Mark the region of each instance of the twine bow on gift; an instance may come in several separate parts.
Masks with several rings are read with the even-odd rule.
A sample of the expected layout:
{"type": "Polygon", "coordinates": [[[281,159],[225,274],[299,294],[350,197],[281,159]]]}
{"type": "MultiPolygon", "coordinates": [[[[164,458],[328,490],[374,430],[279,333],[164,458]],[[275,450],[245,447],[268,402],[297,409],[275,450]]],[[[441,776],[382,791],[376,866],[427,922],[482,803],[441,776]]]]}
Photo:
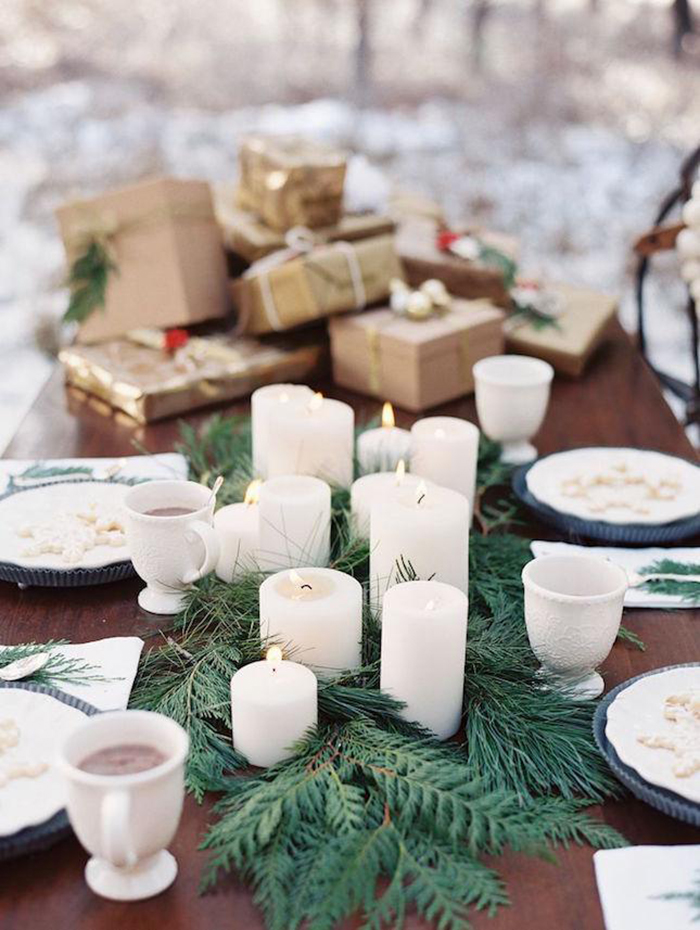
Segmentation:
{"type": "Polygon", "coordinates": [[[115,242],[119,236],[172,219],[214,220],[211,204],[171,204],[155,208],[131,219],[119,221],[112,213],[82,210],[73,222],[71,230],[64,236],[68,254],[77,256],[71,261],[67,283],[70,289],[70,300],[63,317],[63,322],[83,322],[98,308],[104,308],[110,276],[119,272],[115,242]]]}
{"type": "MultiPolygon", "coordinates": [[[[301,256],[310,254],[320,244],[312,231],[305,227],[297,226],[289,230],[285,236],[285,247],[262,258],[252,264],[244,273],[243,278],[258,280],[265,315],[271,328],[276,331],[282,331],[286,328],[277,307],[270,280],[270,271],[301,256]]],[[[361,267],[353,246],[348,242],[340,240],[332,243],[324,243],[324,247],[341,252],[346,259],[355,300],[355,310],[361,310],[367,305],[367,299],[361,267]]],[[[237,328],[238,333],[246,332],[248,323],[248,312],[240,312],[237,328]]]]}

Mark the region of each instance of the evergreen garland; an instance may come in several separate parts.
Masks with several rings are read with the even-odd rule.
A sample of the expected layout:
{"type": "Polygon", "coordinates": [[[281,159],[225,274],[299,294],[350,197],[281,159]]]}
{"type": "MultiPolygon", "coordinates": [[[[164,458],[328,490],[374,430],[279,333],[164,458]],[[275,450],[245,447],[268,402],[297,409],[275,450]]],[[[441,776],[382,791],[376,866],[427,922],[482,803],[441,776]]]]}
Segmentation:
{"type": "MultiPolygon", "coordinates": [[[[368,610],[364,618],[363,667],[319,683],[319,727],[299,745],[293,759],[252,775],[232,747],[230,735],[230,677],[239,667],[261,657],[257,593],[261,577],[253,574],[233,585],[209,576],[192,591],[185,608],[142,659],[131,704],[168,714],[185,726],[192,738],[186,784],[199,800],[209,791],[221,792],[214,821],[202,845],[212,853],[202,886],[209,889],[233,869],[249,883],[270,930],[300,927],[331,928],[357,910],[368,928],[400,927],[410,907],[440,928],[466,928],[470,907],[492,912],[509,900],[501,878],[479,858],[509,850],[551,856],[552,844],[573,842],[608,848],[625,843],[613,829],[590,818],[582,808],[616,794],[619,787],[596,750],[591,731],[594,703],[575,701],[544,686],[525,631],[520,571],[530,557],[527,539],[502,532],[515,513],[510,499],[488,504],[505,476],[494,445],[486,443],[481,450],[476,514],[481,533],[471,534],[470,608],[465,685],[465,726],[459,742],[442,744],[401,718],[397,702],[379,691],[380,626],[368,610]]],[[[227,478],[218,498],[221,504],[241,499],[251,476],[249,422],[215,416],[199,431],[183,424],[180,450],[189,457],[193,477],[210,485],[219,473],[227,478]]],[[[349,535],[348,491],[334,491],[332,566],[368,580],[368,545],[349,535]]]]}

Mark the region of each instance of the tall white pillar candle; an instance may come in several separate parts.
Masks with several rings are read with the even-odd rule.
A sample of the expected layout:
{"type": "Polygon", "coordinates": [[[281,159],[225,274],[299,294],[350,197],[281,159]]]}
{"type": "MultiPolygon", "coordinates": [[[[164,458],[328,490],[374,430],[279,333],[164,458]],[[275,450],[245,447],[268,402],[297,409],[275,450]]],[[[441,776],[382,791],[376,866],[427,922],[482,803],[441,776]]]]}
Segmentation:
{"type": "Polygon", "coordinates": [[[370,533],[370,516],[372,508],[376,503],[394,496],[403,489],[415,488],[423,479],[411,474],[406,473],[401,459],[395,471],[364,475],[353,482],[351,490],[351,519],[354,532],[358,537],[369,539],[370,533]]]}
{"type": "Polygon", "coordinates": [[[375,611],[380,608],[384,592],[393,585],[405,579],[405,572],[412,570],[419,579],[432,579],[453,585],[466,594],[468,590],[468,560],[470,509],[466,497],[458,492],[444,488],[422,484],[416,488],[406,489],[393,497],[376,503],[371,512],[370,529],[370,604],[375,611]]]}
{"type": "Polygon", "coordinates": [[[327,566],[330,556],[331,494],[329,485],[317,478],[299,475],[290,475],[270,479],[261,485],[259,504],[259,539],[258,562],[261,571],[274,571],[303,566],[327,566]]]}
{"type": "Polygon", "coordinates": [[[263,478],[267,477],[267,453],[270,415],[272,411],[289,409],[294,406],[302,406],[310,401],[313,396],[313,392],[308,386],[292,384],[272,384],[259,388],[251,394],[252,455],[254,475],[263,478]]]}
{"type": "Polygon", "coordinates": [[[315,675],[307,668],[297,663],[284,660],[280,649],[272,646],[265,660],[249,664],[236,672],[231,681],[231,712],[234,749],[242,754],[252,765],[268,767],[293,756],[292,746],[317,724],[317,681],[315,675]]]}
{"type": "Polygon", "coordinates": [[[414,581],[396,585],[385,593],[383,601],[380,688],[406,704],[402,714],[405,719],[419,724],[433,732],[438,739],[444,740],[455,734],[460,727],[463,699],[468,613],[468,598],[462,591],[450,585],[433,581],[414,581]]]}
{"type": "Polygon", "coordinates": [[[411,438],[409,431],[395,427],[394,407],[387,401],[382,408],[382,427],[365,431],[360,434],[357,441],[357,455],[360,472],[364,474],[392,471],[396,469],[400,460],[407,460],[410,452],[411,438]]]}
{"type": "Polygon", "coordinates": [[[411,472],[429,479],[439,485],[459,492],[467,498],[473,513],[476,484],[479,440],[479,429],[471,422],[456,417],[429,417],[417,421],[411,429],[411,472]]]}
{"type": "Polygon", "coordinates": [[[350,488],[353,475],[354,441],[354,412],[350,405],[315,394],[309,402],[300,407],[295,405],[281,410],[276,408],[270,415],[270,429],[268,437],[268,476],[273,477],[281,475],[311,475],[322,479],[330,484],[350,488]]]}
{"type": "Polygon", "coordinates": [[[218,538],[220,552],[215,574],[223,581],[230,582],[240,579],[246,573],[257,570],[257,551],[259,547],[259,516],[258,501],[261,482],[257,479],[249,485],[243,502],[226,506],[218,510],[214,517],[214,528],[218,538]]]}
{"type": "Polygon", "coordinates": [[[267,578],[260,587],[260,619],[262,640],[277,640],[295,660],[312,667],[317,674],[325,676],[344,670],[358,667],[361,663],[362,615],[363,592],[361,584],[350,575],[333,569],[304,567],[295,570],[280,572],[267,578]]]}

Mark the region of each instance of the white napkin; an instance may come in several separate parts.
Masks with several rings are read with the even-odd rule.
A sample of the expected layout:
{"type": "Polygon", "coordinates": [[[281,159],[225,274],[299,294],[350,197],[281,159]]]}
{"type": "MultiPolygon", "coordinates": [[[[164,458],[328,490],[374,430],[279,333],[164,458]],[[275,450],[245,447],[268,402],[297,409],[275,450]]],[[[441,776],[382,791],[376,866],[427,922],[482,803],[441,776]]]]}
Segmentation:
{"type": "MultiPolygon", "coordinates": [[[[68,684],[58,680],[55,685],[58,689],[81,699],[101,710],[126,709],[137,669],[139,658],[144,645],[143,640],[137,637],[112,637],[81,644],[68,644],[54,647],[55,651],[69,657],[82,659],[88,664],[95,667],[92,673],[110,680],[104,681],[93,681],[82,684],[68,684]]],[[[0,646],[0,662],[1,651],[8,647],[0,646]]]]}
{"type": "Polygon", "coordinates": [[[594,854],[595,873],[605,922],[606,930],[697,930],[699,924],[693,921],[695,913],[689,901],[661,899],[662,894],[692,892],[700,872],[700,845],[678,846],[644,846],[598,851],[594,854]]]}
{"type": "Polygon", "coordinates": [[[116,457],[102,458],[78,458],[35,460],[0,459],[0,495],[7,490],[10,477],[21,475],[31,466],[40,465],[48,467],[84,467],[93,469],[96,478],[113,464],[124,463],[117,476],[121,478],[173,479],[186,479],[188,474],[187,460],[183,455],[176,453],[163,453],[159,454],[130,456],[123,458],[116,457]]]}
{"type": "MultiPolygon", "coordinates": [[[[683,563],[700,565],[700,548],[665,548],[657,547],[640,549],[594,546],[581,546],[558,542],[532,541],[531,550],[535,557],[552,554],[595,555],[608,559],[626,570],[636,572],[662,559],[666,558],[683,563]]],[[[635,587],[628,589],[625,596],[624,605],[631,608],[645,608],[660,609],[697,607],[697,603],[682,599],[679,595],[659,594],[635,587]]]]}

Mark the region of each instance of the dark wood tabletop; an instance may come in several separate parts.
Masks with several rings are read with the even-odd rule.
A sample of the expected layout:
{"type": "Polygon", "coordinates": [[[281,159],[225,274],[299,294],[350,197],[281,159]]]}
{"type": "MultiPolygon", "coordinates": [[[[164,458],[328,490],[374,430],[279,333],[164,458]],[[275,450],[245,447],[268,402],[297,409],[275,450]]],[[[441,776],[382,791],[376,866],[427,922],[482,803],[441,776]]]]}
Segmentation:
{"type": "MultiPolygon", "coordinates": [[[[263,924],[247,890],[234,880],[224,882],[216,893],[201,897],[197,889],[205,854],[195,851],[210,816],[209,804],[199,806],[188,797],[179,831],[171,848],[179,863],[179,878],[167,892],[150,901],[128,904],[110,903],[91,894],[82,877],[87,856],[74,838],[67,838],[49,850],[2,864],[0,868],[0,927],[4,930],[64,930],[103,930],[126,926],[133,930],[162,926],[172,930],[200,928],[247,930],[263,924]]],[[[663,399],[656,382],[629,340],[616,324],[582,380],[555,379],[549,413],[536,443],[541,454],[584,445],[620,445],[651,448],[693,458],[693,449],[663,399]]],[[[179,430],[174,420],[143,427],[80,393],[65,390],[58,371],[42,391],[7,451],[7,457],[30,459],[75,456],[120,456],[134,452],[133,439],[154,451],[171,451],[179,430]]],[[[135,599],[141,583],[135,580],[81,589],[26,589],[0,582],[0,641],[11,644],[62,637],[77,642],[108,636],[153,632],[159,622],[141,611],[135,599]]],[[[558,850],[556,865],[512,853],[493,861],[508,883],[513,907],[501,909],[494,919],[474,914],[474,927],[506,930],[602,930],[603,924],[589,847],[558,850]]],[[[700,659],[700,610],[680,610],[672,614],[649,610],[627,610],[624,621],[647,643],[644,652],[618,642],[604,667],[607,689],[648,669],[700,659]]],[[[624,833],[632,844],[680,844],[700,841],[699,832],[631,798],[608,803],[593,812],[624,833]]],[[[323,393],[352,402],[360,422],[378,414],[379,404],[320,383],[323,393]]],[[[446,405],[437,411],[476,420],[473,397],[446,405]]],[[[532,535],[552,534],[533,522],[525,530],[532,535]]],[[[409,425],[415,417],[397,411],[398,425],[409,425]]],[[[414,916],[407,924],[414,929],[425,925],[414,916]]],[[[228,408],[237,412],[248,409],[245,401],[228,408]]]]}

